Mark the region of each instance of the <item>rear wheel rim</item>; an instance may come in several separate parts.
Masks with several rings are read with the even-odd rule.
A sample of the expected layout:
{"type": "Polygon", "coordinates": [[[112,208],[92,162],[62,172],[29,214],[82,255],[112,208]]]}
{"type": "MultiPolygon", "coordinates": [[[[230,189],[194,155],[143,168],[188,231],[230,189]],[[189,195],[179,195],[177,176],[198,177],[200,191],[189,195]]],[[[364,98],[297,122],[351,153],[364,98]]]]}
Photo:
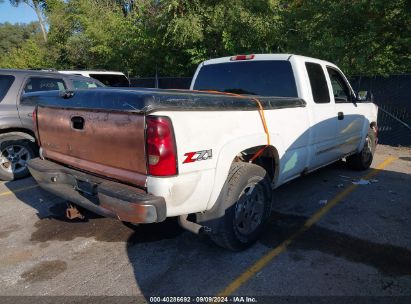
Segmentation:
{"type": "Polygon", "coordinates": [[[263,220],[264,214],[264,205],[265,197],[263,189],[261,185],[254,183],[250,183],[242,191],[236,204],[234,222],[236,229],[240,234],[244,236],[248,236],[255,232],[261,224],[263,220]]]}
{"type": "Polygon", "coordinates": [[[31,157],[29,150],[25,146],[17,144],[12,144],[7,146],[0,151],[0,168],[10,174],[18,174],[26,170],[27,162],[31,157]]]}

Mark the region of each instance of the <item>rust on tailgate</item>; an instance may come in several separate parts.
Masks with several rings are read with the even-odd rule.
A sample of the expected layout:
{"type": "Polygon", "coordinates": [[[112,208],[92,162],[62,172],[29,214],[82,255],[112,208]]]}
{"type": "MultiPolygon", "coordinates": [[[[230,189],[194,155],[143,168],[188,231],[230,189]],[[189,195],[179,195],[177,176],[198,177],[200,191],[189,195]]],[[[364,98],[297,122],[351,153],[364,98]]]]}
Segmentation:
{"type": "Polygon", "coordinates": [[[126,182],[145,187],[147,170],[146,165],[144,132],[145,134],[145,116],[134,113],[106,112],[98,110],[80,110],[39,107],[38,114],[38,128],[44,157],[84,170],[126,182]],[[78,116],[83,123],[78,124],[78,116]]]}

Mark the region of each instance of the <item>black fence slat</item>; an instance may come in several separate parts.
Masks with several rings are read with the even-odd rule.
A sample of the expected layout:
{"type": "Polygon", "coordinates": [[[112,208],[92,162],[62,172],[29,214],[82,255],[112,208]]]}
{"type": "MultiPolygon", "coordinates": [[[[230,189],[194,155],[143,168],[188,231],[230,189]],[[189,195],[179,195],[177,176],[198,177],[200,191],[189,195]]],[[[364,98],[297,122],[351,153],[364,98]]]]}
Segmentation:
{"type": "MultiPolygon", "coordinates": [[[[192,77],[157,77],[158,88],[165,89],[189,89],[191,83],[192,77]]],[[[131,86],[133,87],[156,88],[156,77],[149,77],[145,78],[130,78],[131,86]]]]}
{"type": "MultiPolygon", "coordinates": [[[[411,74],[403,74],[401,75],[392,75],[388,77],[376,76],[372,77],[354,76],[350,80],[354,90],[358,91],[362,90],[371,91],[374,97],[374,102],[381,108],[378,115],[379,135],[379,143],[396,146],[411,146],[411,130],[406,126],[411,126],[411,74]]],[[[158,88],[169,89],[189,89],[192,77],[158,77],[156,82],[156,77],[149,77],[147,78],[130,78],[131,86],[136,87],[155,88],[157,82],[158,88]]]]}
{"type": "Polygon", "coordinates": [[[374,99],[374,103],[378,105],[380,109],[378,114],[379,138],[379,143],[396,146],[411,146],[411,130],[409,126],[411,126],[411,74],[403,74],[401,75],[392,75],[388,77],[377,76],[371,77],[366,77],[358,76],[352,77],[351,82],[355,91],[363,90],[372,92],[374,99]]]}

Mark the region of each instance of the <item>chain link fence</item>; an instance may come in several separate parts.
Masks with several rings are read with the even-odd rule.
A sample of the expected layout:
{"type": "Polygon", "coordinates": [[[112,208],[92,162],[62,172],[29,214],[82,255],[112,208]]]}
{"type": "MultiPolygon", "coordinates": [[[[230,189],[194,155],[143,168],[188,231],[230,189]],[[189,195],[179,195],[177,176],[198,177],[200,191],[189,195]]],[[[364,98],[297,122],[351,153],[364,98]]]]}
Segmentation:
{"type": "MultiPolygon", "coordinates": [[[[379,107],[378,123],[379,129],[379,143],[395,146],[411,146],[411,74],[404,74],[400,75],[392,75],[388,77],[383,77],[379,76],[373,77],[354,76],[350,80],[355,91],[363,90],[372,92],[374,97],[374,101],[379,107]]],[[[189,89],[192,77],[151,77],[149,78],[131,78],[131,86],[138,87],[172,89],[189,89]]]]}

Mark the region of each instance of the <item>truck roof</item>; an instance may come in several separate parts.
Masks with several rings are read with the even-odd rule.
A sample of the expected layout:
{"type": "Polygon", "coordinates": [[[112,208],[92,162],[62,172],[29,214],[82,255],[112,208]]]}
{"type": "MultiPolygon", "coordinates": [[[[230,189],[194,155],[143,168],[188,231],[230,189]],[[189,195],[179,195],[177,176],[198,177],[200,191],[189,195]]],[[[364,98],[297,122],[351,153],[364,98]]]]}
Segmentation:
{"type": "MultiPolygon", "coordinates": [[[[307,61],[308,60],[319,62],[320,61],[326,64],[334,66],[334,64],[330,62],[323,60],[315,58],[300,55],[279,53],[277,54],[253,54],[253,56],[252,60],[289,60],[292,58],[294,59],[307,61]]],[[[236,56],[226,56],[228,57],[223,57],[207,60],[203,62],[203,65],[214,64],[228,62],[233,62],[232,58],[236,56]]]]}

